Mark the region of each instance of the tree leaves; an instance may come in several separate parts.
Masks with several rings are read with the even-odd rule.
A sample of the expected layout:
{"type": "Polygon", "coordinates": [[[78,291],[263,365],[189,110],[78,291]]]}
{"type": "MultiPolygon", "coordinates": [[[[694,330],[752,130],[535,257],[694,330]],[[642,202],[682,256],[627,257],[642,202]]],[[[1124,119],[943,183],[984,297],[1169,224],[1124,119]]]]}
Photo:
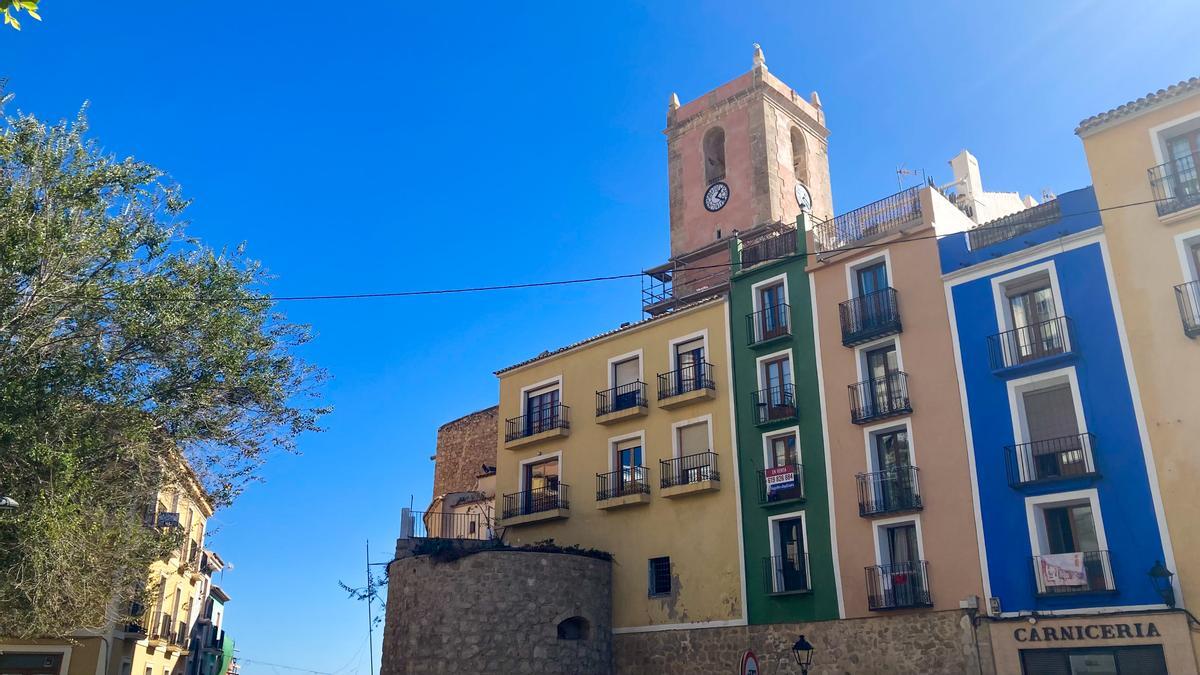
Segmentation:
{"type": "Polygon", "coordinates": [[[16,16],[22,9],[26,11],[31,18],[40,21],[41,18],[37,11],[39,0],[0,0],[0,13],[4,18],[4,24],[10,26],[16,30],[21,30],[21,25],[16,16]]]}

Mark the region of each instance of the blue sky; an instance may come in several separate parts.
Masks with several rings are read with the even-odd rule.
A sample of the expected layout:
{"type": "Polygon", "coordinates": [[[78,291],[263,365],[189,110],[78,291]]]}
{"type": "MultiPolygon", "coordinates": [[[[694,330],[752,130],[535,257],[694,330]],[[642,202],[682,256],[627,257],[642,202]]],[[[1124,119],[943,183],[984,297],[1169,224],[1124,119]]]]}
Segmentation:
{"type": "MultiPolygon", "coordinates": [[[[1188,0],[1148,3],[1103,2],[919,3],[604,3],[593,10],[569,5],[367,2],[352,3],[47,2],[23,32],[0,31],[0,49],[15,107],[51,119],[69,117],[88,99],[93,132],[112,153],[136,156],[167,169],[195,200],[190,233],[217,247],[242,243],[277,276],[271,292],[284,295],[406,290],[570,278],[638,271],[665,258],[668,245],[664,126],[669,93],[686,101],[750,69],[752,42],[762,43],[770,70],[801,92],[819,91],[828,117],[835,211],[842,212],[896,191],[895,167],[921,168],[946,183],[949,158],[965,147],[979,156],[985,187],[1036,194],[1088,185],[1087,165],[1073,129],[1080,119],[1200,73],[1193,27],[1200,24],[1200,4],[1188,0]]],[[[402,506],[429,500],[436,427],[496,401],[494,369],[639,317],[640,297],[636,280],[586,286],[411,299],[284,304],[291,319],[312,324],[318,336],[303,356],[330,370],[328,432],[301,439],[302,456],[277,456],[265,470],[265,481],[216,518],[211,545],[235,566],[222,580],[232,597],[227,618],[248,675],[292,672],[249,660],[348,674],[368,673],[364,607],[346,599],[336,582],[362,578],[364,540],[371,538],[377,561],[389,558],[402,506]]]]}

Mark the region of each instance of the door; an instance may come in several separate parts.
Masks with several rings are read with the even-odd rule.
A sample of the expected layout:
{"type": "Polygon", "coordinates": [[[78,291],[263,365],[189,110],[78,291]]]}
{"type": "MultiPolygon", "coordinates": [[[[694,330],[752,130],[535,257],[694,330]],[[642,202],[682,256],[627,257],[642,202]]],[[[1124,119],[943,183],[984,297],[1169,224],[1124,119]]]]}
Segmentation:
{"type": "Polygon", "coordinates": [[[539,392],[532,392],[527,395],[526,414],[526,435],[531,435],[558,427],[560,392],[557,387],[539,392]]]}
{"type": "Polygon", "coordinates": [[[922,596],[923,582],[921,578],[920,557],[915,524],[907,523],[902,525],[888,527],[886,533],[889,564],[885,573],[887,586],[890,587],[894,606],[912,606],[918,604],[922,596]]]}
{"type": "Polygon", "coordinates": [[[617,477],[618,481],[618,495],[638,492],[645,481],[644,471],[642,463],[642,447],[636,443],[628,443],[618,447],[617,454],[617,462],[620,472],[617,477]]]}
{"type": "Polygon", "coordinates": [[[613,379],[614,387],[612,403],[612,410],[617,411],[635,407],[642,404],[642,391],[639,383],[640,373],[640,365],[638,357],[634,357],[613,365],[613,379]]]}
{"type": "Polygon", "coordinates": [[[878,473],[878,480],[876,484],[876,498],[884,510],[898,510],[914,507],[914,493],[907,430],[899,429],[880,433],[875,436],[875,456],[878,473]]]}
{"type": "Polygon", "coordinates": [[[1048,554],[1083,553],[1083,562],[1088,588],[1093,589],[1107,589],[1107,577],[1105,569],[1105,561],[1102,557],[1090,502],[1044,509],[1043,514],[1048,554]]]}
{"type": "Polygon", "coordinates": [[[711,476],[711,456],[709,453],[709,427],[706,421],[677,428],[680,455],[674,462],[677,468],[675,474],[676,484],[687,484],[708,480],[711,476]]]}
{"type": "Polygon", "coordinates": [[[799,518],[777,521],[777,538],[779,545],[779,554],[778,563],[775,567],[776,572],[775,591],[794,591],[807,589],[807,568],[804,554],[803,521],[799,518]]]}
{"type": "Polygon", "coordinates": [[[1069,383],[1027,392],[1021,396],[1026,420],[1028,444],[1024,446],[1017,459],[1025,480],[1041,480],[1088,473],[1087,460],[1081,440],[1072,391],[1069,383]]]}
{"type": "Polygon", "coordinates": [[[676,346],[676,394],[682,394],[702,388],[705,380],[703,339],[696,339],[676,346]]]}
{"type": "Polygon", "coordinates": [[[772,468],[788,466],[795,466],[799,464],[796,448],[796,436],[790,433],[784,436],[775,437],[770,440],[770,455],[772,468]]]}
{"type": "Polygon", "coordinates": [[[903,407],[900,396],[898,356],[895,343],[865,352],[865,359],[869,382],[865,387],[863,404],[868,417],[885,414],[903,407]]]}
{"type": "Polygon", "coordinates": [[[1172,196],[1178,199],[1194,197],[1200,194],[1200,176],[1197,172],[1196,160],[1200,149],[1200,129],[1189,132],[1167,139],[1166,144],[1170,162],[1170,169],[1172,196]]]}
{"type": "Polygon", "coordinates": [[[767,420],[778,419],[792,416],[794,412],[794,403],[791,390],[791,370],[789,358],[783,357],[768,361],[763,364],[763,378],[767,389],[765,402],[767,407],[765,411],[767,420]]]}
{"type": "Polygon", "coordinates": [[[889,287],[886,264],[882,261],[855,270],[856,287],[860,312],[859,317],[862,330],[868,330],[882,325],[887,319],[887,294],[881,292],[889,287]]]}
{"type": "Polygon", "coordinates": [[[786,467],[790,468],[793,476],[793,485],[789,487],[776,487],[773,491],[769,485],[764,487],[767,491],[767,501],[779,501],[803,497],[803,477],[799,467],[800,462],[797,451],[796,436],[793,432],[785,435],[770,438],[768,442],[768,458],[769,468],[777,468],[786,467]]]}
{"type": "Polygon", "coordinates": [[[1060,353],[1065,350],[1065,342],[1058,320],[1053,293],[1048,279],[1043,279],[1031,286],[1008,292],[1008,299],[1013,331],[1006,347],[1010,356],[1017,364],[1060,353]]]}
{"type": "Polygon", "coordinates": [[[558,508],[559,462],[556,458],[540,462],[525,465],[525,483],[526,489],[524,493],[523,514],[533,513],[558,508]]]}
{"type": "Polygon", "coordinates": [[[787,330],[787,323],[786,308],[784,304],[784,289],[783,284],[775,284],[759,290],[760,322],[758,328],[760,332],[759,340],[767,340],[786,334],[787,330]]]}

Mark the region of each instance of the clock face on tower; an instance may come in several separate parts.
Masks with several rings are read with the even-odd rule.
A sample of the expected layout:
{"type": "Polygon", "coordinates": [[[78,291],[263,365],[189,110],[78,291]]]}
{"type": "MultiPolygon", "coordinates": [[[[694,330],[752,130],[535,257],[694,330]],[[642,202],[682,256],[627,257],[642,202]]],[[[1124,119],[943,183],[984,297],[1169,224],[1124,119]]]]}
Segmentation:
{"type": "Polygon", "coordinates": [[[730,194],[728,185],[723,182],[716,182],[710,186],[705,193],[704,198],[704,205],[707,210],[714,213],[724,207],[728,200],[730,194]]]}
{"type": "Polygon", "coordinates": [[[797,182],[795,188],[795,195],[797,202],[800,207],[801,211],[806,213],[811,212],[812,204],[812,198],[807,188],[801,183],[797,182]]]}

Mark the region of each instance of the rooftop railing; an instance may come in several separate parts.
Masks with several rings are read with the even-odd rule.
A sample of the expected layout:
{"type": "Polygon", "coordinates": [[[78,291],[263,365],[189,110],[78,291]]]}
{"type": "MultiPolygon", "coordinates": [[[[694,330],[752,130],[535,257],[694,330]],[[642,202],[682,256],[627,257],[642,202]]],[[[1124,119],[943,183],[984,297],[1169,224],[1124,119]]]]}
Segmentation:
{"type": "Polygon", "coordinates": [[[742,245],[741,262],[743,268],[748,268],[761,263],[781,259],[793,255],[797,252],[796,227],[783,227],[742,245]]]}
{"type": "Polygon", "coordinates": [[[1016,238],[1023,234],[1061,220],[1061,212],[1059,201],[1055,199],[985,223],[976,228],[967,231],[968,246],[971,250],[975,250],[1016,238]]]}
{"type": "Polygon", "coordinates": [[[921,188],[913,187],[841,215],[813,228],[814,240],[817,252],[821,258],[834,254],[840,249],[896,232],[908,224],[920,219],[922,215],[920,196],[921,188]]]}
{"type": "Polygon", "coordinates": [[[1200,173],[1197,168],[1200,163],[1200,153],[1193,153],[1148,169],[1148,177],[1156,203],[1156,209],[1159,216],[1166,216],[1200,204],[1200,173]]]}
{"type": "Polygon", "coordinates": [[[433,511],[414,511],[402,508],[401,539],[428,539],[485,540],[491,537],[486,518],[483,513],[473,512],[433,511]]]}

